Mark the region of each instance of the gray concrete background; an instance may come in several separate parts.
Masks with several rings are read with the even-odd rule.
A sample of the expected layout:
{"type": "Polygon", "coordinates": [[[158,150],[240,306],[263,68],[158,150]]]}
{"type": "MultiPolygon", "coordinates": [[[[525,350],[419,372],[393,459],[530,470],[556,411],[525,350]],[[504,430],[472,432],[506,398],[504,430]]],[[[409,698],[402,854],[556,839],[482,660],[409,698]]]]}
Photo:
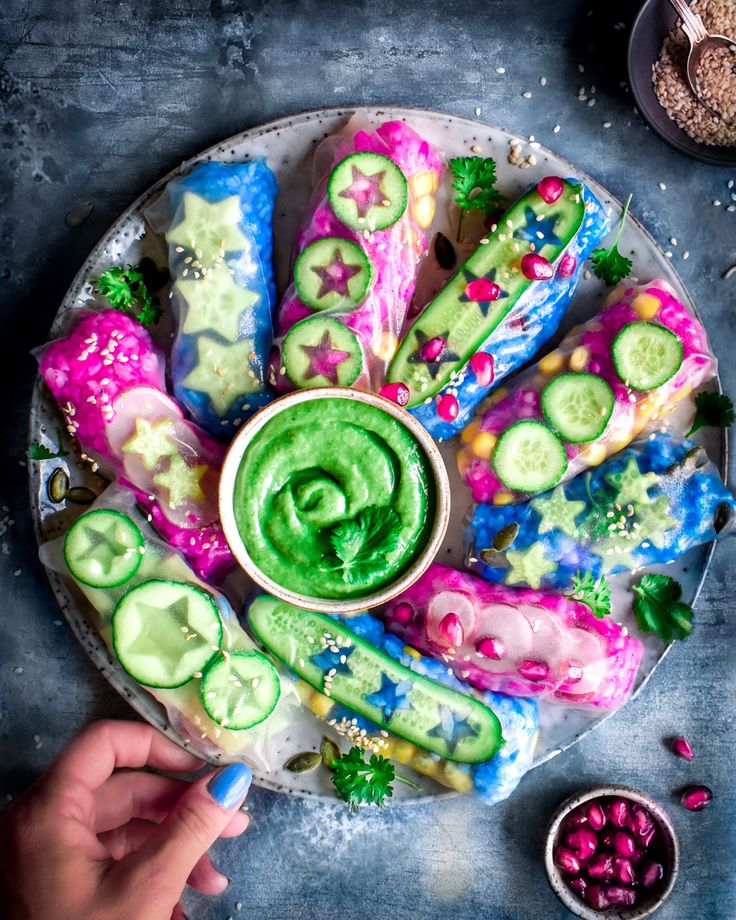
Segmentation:
{"type": "MultiPolygon", "coordinates": [[[[626,37],[637,4],[528,0],[505,2],[364,0],[258,3],[192,0],[4,0],[0,14],[0,356],[4,377],[0,565],[0,795],[17,795],[84,723],[98,715],[129,716],[127,708],[94,669],[61,620],[36,558],[23,465],[28,404],[35,367],[28,348],[43,341],[58,303],[89,248],[123,208],[162,173],[207,145],[263,120],[323,105],[404,103],[471,115],[481,106],[481,117],[548,144],[607,185],[620,198],[634,192],[634,211],[667,249],[697,302],[719,355],[726,392],[736,393],[736,280],[720,277],[736,260],[736,212],[727,212],[729,171],[693,163],[667,147],[644,127],[624,89],[626,37]],[[65,225],[66,212],[83,200],[95,205],[89,220],[75,230],[65,225]],[[578,87],[596,84],[595,107],[577,101],[578,87]]],[[[219,900],[187,895],[187,909],[196,920],[244,916],[267,920],[340,917],[347,920],[453,917],[534,920],[568,916],[550,892],[539,860],[546,818],[559,800],[583,785],[614,780],[644,788],[669,807],[682,839],[682,876],[661,918],[736,918],[736,804],[733,787],[734,689],[733,540],[720,547],[697,607],[695,634],[667,658],[642,696],[571,751],[530,774],[512,799],[490,810],[468,799],[350,817],[346,811],[254,790],[250,798],[253,826],[242,840],[217,845],[215,858],[234,882],[219,900]],[[695,780],[712,786],[717,799],[705,813],[691,815],[678,805],[672,791],[695,780]],[[690,765],[669,755],[661,740],[675,732],[687,735],[698,755],[690,765]]]]}

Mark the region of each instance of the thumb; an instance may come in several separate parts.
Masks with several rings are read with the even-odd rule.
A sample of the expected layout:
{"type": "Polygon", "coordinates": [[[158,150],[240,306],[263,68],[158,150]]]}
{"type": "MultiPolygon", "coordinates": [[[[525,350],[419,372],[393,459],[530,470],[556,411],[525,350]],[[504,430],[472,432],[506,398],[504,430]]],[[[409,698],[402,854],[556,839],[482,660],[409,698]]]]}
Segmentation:
{"type": "Polygon", "coordinates": [[[252,781],[252,773],[244,763],[233,763],[191,785],[182,795],[166,818],[140,848],[113,866],[113,873],[134,891],[147,892],[146,901],[150,908],[151,900],[159,898],[171,907],[177,902],[190,874],[201,857],[218,838],[233,818],[233,813],[243,803],[252,781]]]}

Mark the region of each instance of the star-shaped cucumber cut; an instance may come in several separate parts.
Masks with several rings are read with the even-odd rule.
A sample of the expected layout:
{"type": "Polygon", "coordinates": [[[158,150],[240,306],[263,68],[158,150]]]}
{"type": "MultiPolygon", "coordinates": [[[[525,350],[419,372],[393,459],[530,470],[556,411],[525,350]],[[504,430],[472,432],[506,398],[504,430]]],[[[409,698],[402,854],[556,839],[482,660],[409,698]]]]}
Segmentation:
{"type": "Polygon", "coordinates": [[[177,290],[187,303],[182,329],[184,333],[191,335],[203,332],[214,331],[231,342],[237,338],[241,314],[258,300],[258,296],[252,292],[241,287],[236,283],[229,268],[224,265],[218,265],[199,280],[177,279],[176,284],[177,290]]]}
{"type": "Polygon", "coordinates": [[[557,564],[552,560],[546,558],[543,547],[541,543],[534,543],[529,548],[522,550],[509,550],[505,553],[510,566],[505,577],[506,584],[526,583],[535,590],[540,588],[542,578],[556,570],[557,564]]]}
{"type": "Polygon", "coordinates": [[[97,562],[104,575],[109,575],[115,561],[122,557],[139,551],[138,546],[132,546],[118,538],[116,534],[120,529],[117,520],[111,520],[106,528],[102,529],[98,522],[92,527],[80,522],[81,531],[86,539],[86,545],[79,548],[79,555],[85,559],[97,562]]]}
{"type": "Polygon", "coordinates": [[[458,745],[464,739],[477,737],[479,732],[469,724],[466,718],[460,716],[447,706],[439,704],[439,723],[427,733],[431,737],[438,737],[445,741],[449,755],[453,756],[458,745]]]}
{"type": "Polygon", "coordinates": [[[183,199],[184,219],[166,234],[166,240],[171,245],[180,246],[195,253],[200,262],[208,264],[220,260],[225,253],[241,251],[248,246],[248,239],[240,229],[239,224],[242,218],[239,196],[232,196],[217,202],[210,202],[201,196],[191,192],[185,192],[183,199]]]}
{"type": "Polygon", "coordinates": [[[428,336],[420,328],[414,332],[418,348],[407,358],[408,363],[425,365],[431,377],[435,379],[444,363],[454,363],[459,361],[459,355],[449,349],[447,342],[450,333],[448,329],[437,336],[428,336]],[[421,353],[424,346],[435,339],[442,339],[445,343],[439,352],[432,359],[422,357],[421,353]]]}
{"type": "Polygon", "coordinates": [[[610,473],[604,478],[617,492],[615,501],[622,506],[629,504],[649,504],[652,500],[647,490],[657,482],[657,477],[655,473],[651,472],[644,474],[640,472],[636,459],[632,457],[628,461],[625,468],[619,472],[610,473]]]}
{"type": "Polygon", "coordinates": [[[558,218],[554,216],[538,217],[530,206],[525,206],[525,224],[515,230],[513,236],[535,244],[536,251],[540,250],[543,246],[548,245],[560,247],[564,244],[554,231],[558,218]]]}
{"type": "Polygon", "coordinates": [[[145,469],[152,470],[163,457],[178,455],[178,448],[173,438],[174,424],[173,419],[163,419],[154,423],[144,418],[137,418],[136,423],[136,432],[122,447],[123,452],[138,454],[145,469]]]}
{"type": "Polygon", "coordinates": [[[213,409],[219,416],[225,416],[234,402],[244,395],[257,392],[261,389],[261,383],[250,364],[254,357],[252,340],[246,339],[230,344],[221,344],[205,334],[197,339],[198,363],[182,381],[182,386],[204,393],[209,396],[213,409]]]}
{"type": "Polygon", "coordinates": [[[321,299],[331,293],[337,293],[346,298],[350,298],[349,283],[352,278],[360,273],[364,266],[345,263],[340,250],[336,249],[329,265],[323,266],[313,265],[310,269],[320,278],[321,284],[320,289],[317,295],[317,299],[321,299]]]}
{"type": "Polygon", "coordinates": [[[153,477],[153,482],[157,485],[167,489],[169,497],[168,502],[171,508],[175,509],[188,500],[195,502],[203,501],[205,497],[200,485],[200,481],[208,469],[208,465],[188,466],[180,454],[172,456],[167,470],[159,473],[153,477]]]}
{"type": "Polygon", "coordinates": [[[308,360],[308,366],[304,373],[305,379],[311,379],[318,376],[322,376],[336,386],[338,382],[338,371],[340,366],[351,357],[351,353],[336,348],[332,341],[329,331],[325,330],[318,345],[300,345],[308,360]]]}
{"type": "Polygon", "coordinates": [[[628,570],[634,568],[633,552],[637,549],[644,538],[640,539],[630,536],[625,534],[614,535],[602,541],[595,549],[601,559],[604,573],[610,573],[613,569],[628,570]]]}
{"type": "Polygon", "coordinates": [[[355,646],[344,646],[337,649],[327,647],[317,654],[310,656],[316,665],[323,671],[328,673],[333,670],[338,674],[352,674],[348,660],[350,656],[355,650],[355,646]]]}
{"type": "Polygon", "coordinates": [[[497,269],[493,268],[482,275],[477,275],[465,267],[462,271],[466,284],[463,293],[457,299],[461,302],[469,302],[476,303],[484,318],[488,316],[489,311],[493,304],[509,296],[507,292],[503,290],[496,280],[497,269]],[[489,286],[496,296],[485,299],[474,296],[475,282],[485,281],[490,282],[489,286]]]}
{"type": "Polygon", "coordinates": [[[381,189],[381,185],[385,176],[385,170],[369,175],[364,174],[360,169],[353,165],[351,185],[339,193],[339,197],[354,201],[359,218],[365,218],[372,207],[382,204],[387,197],[381,189]]]}
{"type": "Polygon", "coordinates": [[[406,710],[413,707],[407,696],[414,684],[413,680],[393,681],[386,673],[381,674],[381,689],[365,697],[366,702],[382,710],[384,722],[389,722],[396,710],[406,710]]]}
{"type": "Polygon", "coordinates": [[[538,532],[542,534],[550,531],[559,530],[573,537],[577,529],[576,518],[586,507],[586,503],[582,501],[571,501],[566,498],[564,488],[560,487],[553,490],[548,496],[544,496],[533,499],[530,503],[532,507],[541,517],[538,526],[538,532]]]}
{"type": "Polygon", "coordinates": [[[669,530],[676,525],[676,521],[669,513],[669,499],[663,495],[646,505],[638,505],[635,510],[635,518],[640,527],[636,531],[639,544],[646,539],[659,549],[663,548],[669,530]]]}

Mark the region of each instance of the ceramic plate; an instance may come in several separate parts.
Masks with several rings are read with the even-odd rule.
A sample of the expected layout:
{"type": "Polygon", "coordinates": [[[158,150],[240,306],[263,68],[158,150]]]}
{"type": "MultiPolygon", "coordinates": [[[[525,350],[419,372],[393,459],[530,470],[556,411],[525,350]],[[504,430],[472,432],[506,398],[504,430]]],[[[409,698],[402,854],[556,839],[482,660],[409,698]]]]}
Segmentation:
{"type": "MultiPolygon", "coordinates": [[[[143,210],[159,193],[168,179],[199,162],[209,160],[235,161],[264,155],[280,186],[274,225],[277,277],[281,291],[287,284],[294,235],[310,196],[311,158],[315,146],[328,135],[340,129],[356,110],[328,109],[285,118],[243,132],[201,153],[155,184],[120,217],[91,252],[61,304],[50,334],[57,335],[70,322],[70,315],[92,298],[89,280],[114,263],[136,263],[144,255],[153,255],[161,265],[167,263],[162,242],[144,233],[143,210]]],[[[617,220],[622,206],[603,187],[556,154],[496,127],[457,116],[414,109],[391,107],[360,110],[373,124],[389,119],[404,119],[423,136],[451,156],[479,153],[496,157],[499,189],[512,200],[530,183],[552,173],[584,179],[617,220]],[[507,162],[511,144],[521,144],[525,155],[534,153],[537,165],[522,169],[507,162]]],[[[84,601],[54,573],[48,573],[52,587],[68,623],[100,671],[144,719],[182,744],[182,740],[166,721],[164,710],[113,661],[100,637],[89,624],[84,601]]],[[[87,485],[99,492],[103,486],[72,456],[63,461],[49,460],[29,464],[32,512],[39,541],[62,534],[83,508],[73,504],[61,509],[49,500],[46,489],[49,476],[60,465],[67,469],[73,484],[87,485]]],[[[568,748],[608,717],[543,703],[540,707],[542,727],[534,767],[568,748]]],[[[695,307],[671,264],[645,229],[631,218],[623,233],[621,249],[634,260],[634,273],[644,281],[659,276],[670,281],[681,300],[695,312],[695,307]]],[[[442,562],[462,563],[461,521],[470,499],[455,470],[454,446],[443,446],[453,491],[453,513],[446,541],[438,556],[442,562]]],[[[283,770],[256,776],[256,783],[271,789],[302,796],[335,797],[324,770],[296,776],[283,770]]],[[[683,584],[685,599],[692,604],[700,591],[712,552],[712,545],[693,550],[667,570],[683,584]]],[[[588,271],[560,332],[596,313],[608,290],[588,271]]],[[[30,416],[30,440],[60,425],[61,417],[50,394],[39,380],[34,391],[30,416]]],[[[318,745],[324,728],[306,710],[282,742],[284,757],[318,745]]],[[[646,652],[633,692],[640,692],[668,650],[655,636],[641,636],[646,652]]],[[[628,576],[617,576],[613,581],[615,618],[637,632],[629,610],[628,576]]],[[[401,784],[396,797],[401,802],[425,800],[429,797],[455,795],[421,777],[422,792],[414,792],[401,784]]],[[[715,463],[725,471],[726,439],[717,433],[708,435],[704,444],[715,463]]],[[[226,587],[235,600],[245,592],[244,576],[236,575],[226,587]]],[[[682,405],[673,422],[686,424],[693,405],[682,405]]],[[[168,329],[155,332],[161,342],[167,341],[168,329]]]]}

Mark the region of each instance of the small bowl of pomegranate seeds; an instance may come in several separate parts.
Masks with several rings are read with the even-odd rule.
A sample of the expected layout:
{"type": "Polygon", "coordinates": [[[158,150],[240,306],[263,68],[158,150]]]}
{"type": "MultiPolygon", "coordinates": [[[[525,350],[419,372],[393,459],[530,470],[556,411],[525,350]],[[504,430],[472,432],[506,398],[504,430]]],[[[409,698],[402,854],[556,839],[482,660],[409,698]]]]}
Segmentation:
{"type": "Polygon", "coordinates": [[[550,883],[557,896],[568,909],[584,920],[641,920],[655,912],[669,895],[675,883],[679,867],[679,843],[673,826],[665,810],[646,794],[626,786],[600,786],[581,791],[566,800],[553,815],[548,829],[545,853],[545,866],[550,883]]]}

